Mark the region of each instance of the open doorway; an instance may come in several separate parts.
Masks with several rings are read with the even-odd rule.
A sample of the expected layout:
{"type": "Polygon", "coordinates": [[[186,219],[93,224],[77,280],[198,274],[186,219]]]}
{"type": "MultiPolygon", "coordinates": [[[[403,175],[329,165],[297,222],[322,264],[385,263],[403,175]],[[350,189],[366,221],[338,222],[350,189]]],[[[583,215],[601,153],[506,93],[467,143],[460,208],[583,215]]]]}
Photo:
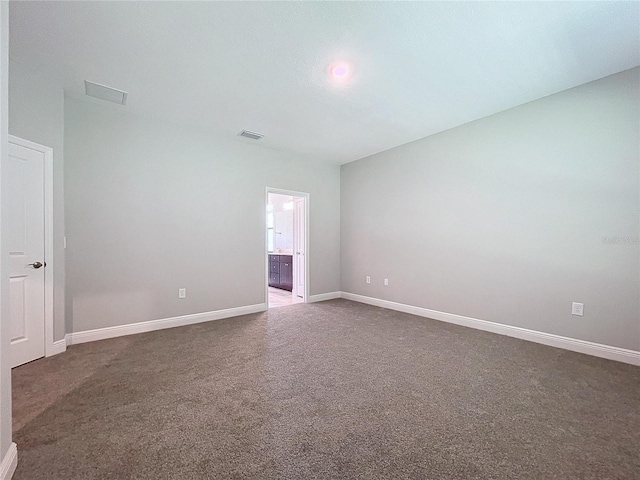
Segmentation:
{"type": "Polygon", "coordinates": [[[308,264],[307,260],[308,232],[308,194],[306,193],[267,188],[266,209],[266,264],[267,268],[266,291],[266,297],[268,308],[281,307],[306,302],[308,292],[308,264]]]}

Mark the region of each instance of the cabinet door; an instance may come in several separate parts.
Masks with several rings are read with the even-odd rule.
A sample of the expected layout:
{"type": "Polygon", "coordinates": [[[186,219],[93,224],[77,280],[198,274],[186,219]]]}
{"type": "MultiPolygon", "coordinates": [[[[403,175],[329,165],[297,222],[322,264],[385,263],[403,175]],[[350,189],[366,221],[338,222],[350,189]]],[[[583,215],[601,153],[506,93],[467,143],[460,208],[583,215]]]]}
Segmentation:
{"type": "Polygon", "coordinates": [[[291,260],[287,260],[289,261],[284,261],[280,263],[280,283],[282,287],[291,290],[293,286],[293,269],[291,260]]]}
{"type": "Polygon", "coordinates": [[[280,286],[280,275],[277,273],[270,273],[269,278],[269,286],[279,288],[280,286]]]}

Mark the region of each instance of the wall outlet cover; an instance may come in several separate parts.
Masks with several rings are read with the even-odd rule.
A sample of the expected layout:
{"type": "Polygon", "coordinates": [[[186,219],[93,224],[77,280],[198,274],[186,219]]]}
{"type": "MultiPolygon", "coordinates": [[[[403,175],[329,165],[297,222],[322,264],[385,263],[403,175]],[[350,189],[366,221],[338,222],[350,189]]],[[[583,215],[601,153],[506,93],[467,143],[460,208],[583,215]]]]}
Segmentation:
{"type": "Polygon", "coordinates": [[[584,305],[583,303],[579,303],[573,302],[572,305],[572,315],[583,316],[584,312],[584,305]]]}

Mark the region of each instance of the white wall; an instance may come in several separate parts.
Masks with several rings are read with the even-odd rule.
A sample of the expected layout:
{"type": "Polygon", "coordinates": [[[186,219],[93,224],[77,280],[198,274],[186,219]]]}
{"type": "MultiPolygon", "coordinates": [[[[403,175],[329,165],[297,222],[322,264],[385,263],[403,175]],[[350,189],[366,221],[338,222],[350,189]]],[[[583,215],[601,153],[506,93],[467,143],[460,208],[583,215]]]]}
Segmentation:
{"type": "Polygon", "coordinates": [[[293,196],[270,193],[268,195],[268,201],[271,206],[274,219],[274,253],[284,253],[293,254],[293,209],[285,210],[284,205],[290,202],[293,204],[293,196]]]}
{"type": "Polygon", "coordinates": [[[574,88],[346,165],[341,167],[341,227],[342,291],[640,351],[639,258],[639,78],[638,68],[574,88]],[[584,302],[584,318],[570,315],[571,301],[584,302]],[[364,283],[365,274],[372,277],[371,286],[364,283]],[[389,287],[383,287],[383,278],[389,278],[389,287]]]}
{"type": "MultiPolygon", "coordinates": [[[[11,372],[9,351],[10,333],[10,325],[8,311],[8,269],[4,254],[0,258],[0,470],[1,470],[12,442],[11,389],[11,372]]],[[[0,198],[5,189],[5,182],[4,167],[8,150],[8,28],[8,2],[0,2],[0,181],[0,198]]],[[[1,251],[4,252],[4,212],[0,211],[0,239],[1,251]]],[[[2,206],[6,202],[0,202],[2,206]]]]}
{"type": "Polygon", "coordinates": [[[72,332],[261,303],[265,303],[265,189],[269,187],[310,192],[310,293],[315,294],[338,291],[340,287],[339,258],[339,166],[306,160],[238,139],[217,139],[210,135],[129,115],[125,110],[67,98],[65,104],[65,186],[67,245],[67,288],[71,314],[68,323],[72,332]],[[187,299],[178,300],[178,288],[187,288],[187,299]]]}
{"type": "Polygon", "coordinates": [[[63,243],[65,231],[64,216],[64,97],[62,89],[55,86],[35,70],[13,61],[9,61],[9,133],[42,145],[53,148],[53,194],[54,198],[53,211],[53,262],[49,261],[49,268],[53,267],[54,285],[54,340],[63,339],[65,334],[65,252],[63,243]]]}

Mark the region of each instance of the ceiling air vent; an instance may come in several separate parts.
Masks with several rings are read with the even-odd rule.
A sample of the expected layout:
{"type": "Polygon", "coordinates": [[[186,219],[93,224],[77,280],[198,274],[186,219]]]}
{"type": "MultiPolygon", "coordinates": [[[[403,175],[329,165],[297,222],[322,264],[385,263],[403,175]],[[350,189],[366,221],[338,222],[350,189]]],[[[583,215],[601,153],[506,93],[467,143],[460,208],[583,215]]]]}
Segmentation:
{"type": "Polygon", "coordinates": [[[243,130],[237,135],[255,140],[259,140],[264,137],[264,135],[259,133],[249,131],[245,130],[243,130]]]}
{"type": "Polygon", "coordinates": [[[126,105],[127,96],[127,92],[115,89],[110,87],[85,80],[85,90],[87,95],[103,100],[122,105],[126,105]]]}

